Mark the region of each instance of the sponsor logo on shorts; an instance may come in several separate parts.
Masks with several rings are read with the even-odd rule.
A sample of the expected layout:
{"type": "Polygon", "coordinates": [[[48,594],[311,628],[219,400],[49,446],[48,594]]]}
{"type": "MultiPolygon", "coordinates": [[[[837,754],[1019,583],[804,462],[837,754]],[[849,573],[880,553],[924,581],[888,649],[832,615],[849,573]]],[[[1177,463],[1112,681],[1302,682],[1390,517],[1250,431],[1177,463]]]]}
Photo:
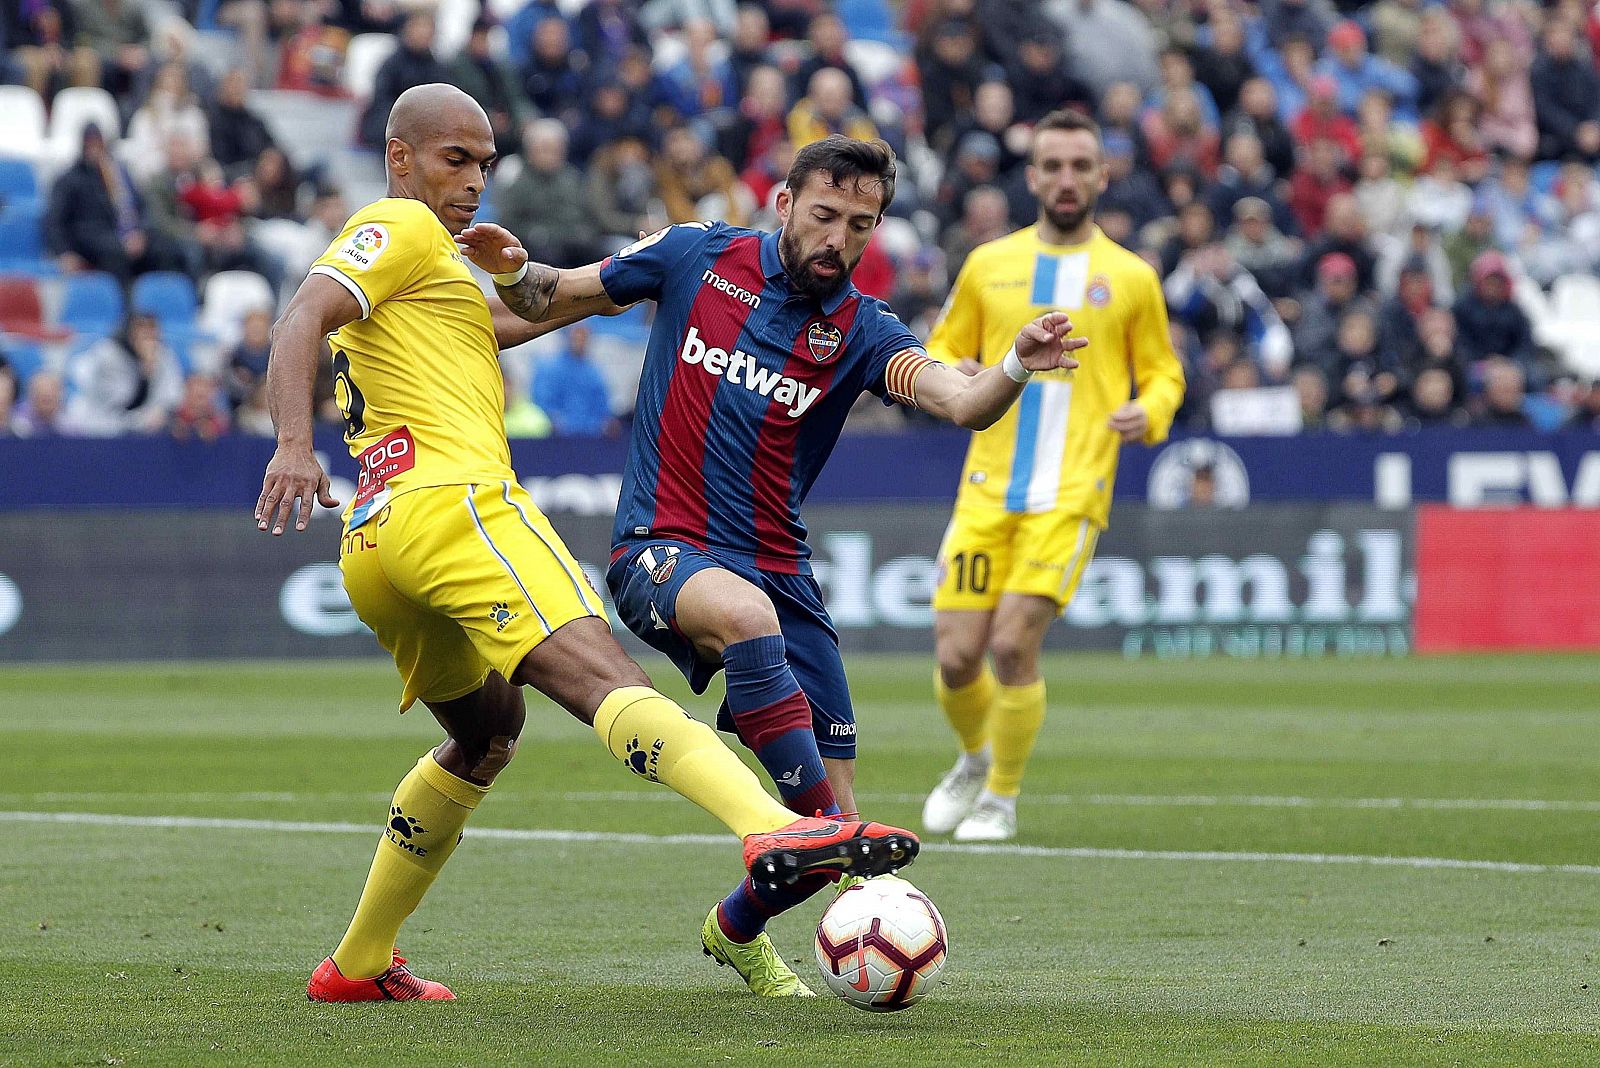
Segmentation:
{"type": "Polygon", "coordinates": [[[1059,572],[1065,570],[1065,564],[1060,562],[1052,562],[1029,559],[1023,561],[1025,567],[1033,569],[1055,571],[1059,572]]]}
{"type": "Polygon", "coordinates": [[[980,471],[974,471],[968,477],[969,483],[975,485],[981,485],[987,482],[987,476],[986,472],[980,471]]]}
{"type": "Polygon", "coordinates": [[[636,558],[636,563],[649,574],[653,583],[659,585],[666,583],[674,573],[680,549],[676,546],[659,545],[648,547],[641,551],[636,558]]]}
{"type": "Polygon", "coordinates": [[[856,723],[834,723],[829,725],[829,737],[853,737],[856,733],[856,723]]]}
{"type": "Polygon", "coordinates": [[[496,633],[503,632],[509,623],[520,616],[519,612],[511,611],[507,602],[502,601],[494,604],[491,608],[489,614],[490,619],[496,624],[496,633]]]}

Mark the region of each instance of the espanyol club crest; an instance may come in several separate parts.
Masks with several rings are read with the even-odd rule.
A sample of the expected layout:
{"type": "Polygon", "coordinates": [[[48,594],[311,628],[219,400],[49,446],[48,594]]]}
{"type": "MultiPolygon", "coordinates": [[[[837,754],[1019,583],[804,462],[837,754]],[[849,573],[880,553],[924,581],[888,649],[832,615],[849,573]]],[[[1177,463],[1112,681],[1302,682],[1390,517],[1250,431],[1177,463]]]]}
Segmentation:
{"type": "Polygon", "coordinates": [[[1104,308],[1111,300],[1111,290],[1109,280],[1105,274],[1096,274],[1090,281],[1086,291],[1086,296],[1090,305],[1097,308],[1104,308]]]}
{"type": "Polygon", "coordinates": [[[819,363],[825,362],[836,353],[842,341],[842,332],[831,322],[822,321],[813,323],[808,329],[806,338],[809,351],[819,363]]]}

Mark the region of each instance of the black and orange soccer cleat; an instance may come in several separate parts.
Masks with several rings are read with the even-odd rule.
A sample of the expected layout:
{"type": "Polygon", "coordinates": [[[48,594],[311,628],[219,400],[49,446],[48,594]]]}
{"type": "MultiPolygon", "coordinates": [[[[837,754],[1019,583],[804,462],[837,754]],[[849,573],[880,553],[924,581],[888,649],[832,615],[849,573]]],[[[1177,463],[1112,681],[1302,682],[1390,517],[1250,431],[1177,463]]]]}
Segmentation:
{"type": "Polygon", "coordinates": [[[455,1000],[455,996],[444,984],[419,978],[406,968],[406,958],[395,954],[390,968],[378,977],[352,980],[343,976],[330,955],[314,971],[307,988],[307,996],[311,1001],[328,1002],[404,1001],[413,1000],[455,1000]]]}
{"type": "Polygon", "coordinates": [[[873,822],[842,821],[825,818],[801,818],[775,831],[745,837],[744,860],[752,881],[765,886],[791,885],[806,875],[817,873],[871,877],[895,872],[915,860],[921,841],[910,831],[873,822]]]}

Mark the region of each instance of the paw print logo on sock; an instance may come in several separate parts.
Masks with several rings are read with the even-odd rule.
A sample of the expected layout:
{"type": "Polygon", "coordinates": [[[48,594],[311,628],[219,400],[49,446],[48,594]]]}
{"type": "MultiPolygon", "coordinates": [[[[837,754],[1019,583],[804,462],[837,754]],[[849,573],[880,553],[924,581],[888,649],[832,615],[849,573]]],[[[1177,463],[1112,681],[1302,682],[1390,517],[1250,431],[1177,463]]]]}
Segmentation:
{"type": "Polygon", "coordinates": [[[624,762],[636,774],[655,782],[660,782],[657,774],[661,752],[664,746],[664,740],[656,739],[647,750],[637,734],[626,743],[625,748],[624,762]]]}
{"type": "Polygon", "coordinates": [[[496,625],[496,633],[502,632],[509,623],[520,616],[520,613],[511,611],[507,602],[502,601],[494,603],[488,615],[496,625]]]}
{"type": "Polygon", "coordinates": [[[429,852],[428,848],[416,844],[413,839],[427,833],[425,827],[416,819],[405,815],[399,805],[391,806],[389,821],[384,835],[390,843],[403,851],[419,858],[426,857],[429,852]]]}
{"type": "Polygon", "coordinates": [[[392,806],[391,809],[389,825],[390,829],[408,841],[418,834],[426,833],[425,829],[416,819],[406,816],[398,806],[392,806]]]}

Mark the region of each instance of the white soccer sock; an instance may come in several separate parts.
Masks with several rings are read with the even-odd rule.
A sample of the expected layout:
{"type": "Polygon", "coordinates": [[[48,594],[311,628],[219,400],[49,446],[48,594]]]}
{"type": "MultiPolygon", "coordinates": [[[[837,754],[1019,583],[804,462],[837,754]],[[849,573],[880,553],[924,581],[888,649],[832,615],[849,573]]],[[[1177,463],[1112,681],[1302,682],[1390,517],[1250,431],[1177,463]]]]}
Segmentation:
{"type": "Polygon", "coordinates": [[[1003,808],[1015,816],[1017,798],[999,795],[985,789],[980,794],[975,805],[975,810],[991,806],[1003,808]]]}
{"type": "Polygon", "coordinates": [[[986,743],[982,749],[974,753],[962,752],[958,762],[957,769],[964,774],[977,774],[986,775],[992,761],[991,747],[986,743]]]}

